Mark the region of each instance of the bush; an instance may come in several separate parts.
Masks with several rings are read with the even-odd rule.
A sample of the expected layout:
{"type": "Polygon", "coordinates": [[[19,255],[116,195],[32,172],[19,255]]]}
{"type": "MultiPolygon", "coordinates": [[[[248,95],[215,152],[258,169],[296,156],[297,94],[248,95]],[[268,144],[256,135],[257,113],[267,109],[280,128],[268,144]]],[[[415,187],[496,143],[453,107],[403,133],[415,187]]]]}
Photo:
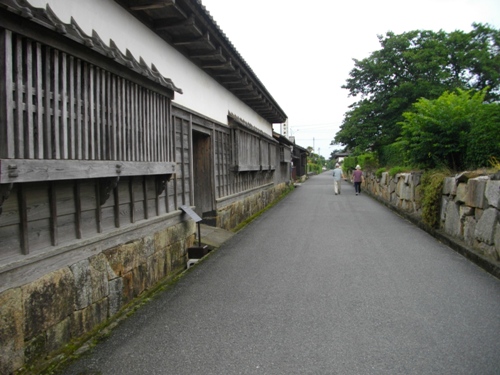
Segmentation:
{"type": "Polygon", "coordinates": [[[402,142],[395,142],[395,143],[381,147],[378,156],[379,164],[389,167],[405,164],[405,160],[404,155],[405,155],[404,148],[402,142]]]}
{"type": "Polygon", "coordinates": [[[379,179],[383,176],[382,175],[386,170],[386,168],[379,168],[375,173],[377,179],[379,179]]]}
{"type": "Polygon", "coordinates": [[[320,164],[308,163],[308,172],[311,173],[320,174],[322,171],[322,166],[320,164]]]}
{"type": "Polygon", "coordinates": [[[406,167],[396,166],[397,167],[392,167],[389,171],[389,175],[392,177],[394,177],[396,174],[406,172],[410,169],[406,167]]]}
{"type": "Polygon", "coordinates": [[[500,156],[500,103],[484,104],[483,109],[478,119],[472,125],[468,137],[466,156],[466,160],[467,168],[473,169],[488,166],[488,162],[491,157],[500,156]]]}
{"type": "Polygon", "coordinates": [[[378,162],[377,157],[375,153],[367,153],[360,155],[357,157],[358,163],[364,171],[365,170],[375,170],[378,166],[378,162]]]}
{"type": "Polygon", "coordinates": [[[344,160],[342,166],[344,172],[352,171],[355,167],[357,164],[357,157],[355,156],[351,156],[344,158],[344,160]]]}
{"type": "Polygon", "coordinates": [[[445,178],[450,175],[450,171],[446,169],[441,170],[432,170],[424,173],[421,180],[422,202],[422,221],[431,228],[438,228],[440,219],[441,196],[445,178]]]}

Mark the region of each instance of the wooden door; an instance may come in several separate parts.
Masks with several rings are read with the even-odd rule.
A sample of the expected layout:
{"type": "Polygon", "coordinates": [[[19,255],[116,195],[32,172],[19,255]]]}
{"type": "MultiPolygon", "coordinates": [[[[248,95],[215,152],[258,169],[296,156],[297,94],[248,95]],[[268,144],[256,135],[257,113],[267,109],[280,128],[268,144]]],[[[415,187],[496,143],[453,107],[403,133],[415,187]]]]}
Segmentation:
{"type": "Polygon", "coordinates": [[[202,218],[204,213],[208,213],[213,211],[213,199],[212,176],[212,162],[211,137],[204,133],[193,131],[193,162],[194,196],[195,212],[202,218]]]}

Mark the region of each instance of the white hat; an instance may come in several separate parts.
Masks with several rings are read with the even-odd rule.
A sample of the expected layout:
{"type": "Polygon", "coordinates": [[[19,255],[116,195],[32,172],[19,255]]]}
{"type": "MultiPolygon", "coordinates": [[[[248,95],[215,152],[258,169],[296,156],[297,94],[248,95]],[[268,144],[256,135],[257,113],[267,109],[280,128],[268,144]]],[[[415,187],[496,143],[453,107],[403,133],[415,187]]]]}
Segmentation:
{"type": "Polygon", "coordinates": [[[340,165],[338,163],[334,166],[336,167],[340,167],[340,165]]]}
{"type": "Polygon", "coordinates": [[[357,169],[361,169],[360,165],[359,164],[354,168],[357,169]]]}

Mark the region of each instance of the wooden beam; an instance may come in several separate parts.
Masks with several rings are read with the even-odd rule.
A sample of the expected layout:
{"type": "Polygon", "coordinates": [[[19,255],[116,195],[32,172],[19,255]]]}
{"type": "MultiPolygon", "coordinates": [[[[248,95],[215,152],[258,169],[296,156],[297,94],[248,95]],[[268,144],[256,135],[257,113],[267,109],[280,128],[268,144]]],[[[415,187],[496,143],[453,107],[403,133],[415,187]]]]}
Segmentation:
{"type": "Polygon", "coordinates": [[[221,64],[212,64],[202,65],[202,68],[205,69],[224,70],[234,71],[235,69],[234,64],[233,66],[232,61],[231,59],[225,63],[221,64]]]}
{"type": "Polygon", "coordinates": [[[171,162],[134,162],[112,161],[67,160],[41,160],[19,159],[0,159],[0,184],[9,183],[43,181],[95,178],[126,176],[149,175],[159,175],[175,173],[175,163],[171,162]]]}
{"type": "Polygon", "coordinates": [[[130,10],[134,11],[147,10],[166,8],[166,7],[175,6],[176,1],[174,0],[164,0],[160,1],[150,1],[147,3],[139,5],[131,6],[130,5],[130,10]]]}
{"type": "Polygon", "coordinates": [[[227,60],[225,56],[224,56],[222,52],[222,48],[219,47],[216,51],[212,52],[204,52],[206,53],[199,52],[191,54],[190,57],[191,58],[202,60],[210,60],[222,62],[227,62],[227,60]]]}

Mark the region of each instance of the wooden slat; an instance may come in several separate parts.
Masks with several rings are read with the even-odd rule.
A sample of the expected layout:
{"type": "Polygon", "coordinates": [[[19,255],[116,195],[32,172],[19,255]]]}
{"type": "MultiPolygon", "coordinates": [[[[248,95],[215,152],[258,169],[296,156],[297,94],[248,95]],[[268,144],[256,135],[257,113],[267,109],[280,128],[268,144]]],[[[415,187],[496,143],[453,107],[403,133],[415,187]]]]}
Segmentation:
{"type": "Polygon", "coordinates": [[[94,134],[90,141],[93,147],[93,154],[91,157],[91,159],[101,160],[101,155],[100,150],[102,145],[101,132],[101,94],[102,90],[101,85],[101,70],[96,67],[95,70],[95,90],[93,90],[94,97],[92,103],[94,103],[95,116],[93,124],[94,130],[94,134]]]}
{"type": "Polygon", "coordinates": [[[161,140],[159,128],[158,104],[158,94],[150,92],[149,96],[151,101],[152,110],[151,113],[152,120],[153,134],[152,143],[153,147],[152,160],[161,160],[160,156],[159,147],[160,143],[161,145],[161,140]]]}
{"type": "Polygon", "coordinates": [[[0,56],[0,72],[1,76],[0,83],[0,123],[5,124],[5,126],[0,126],[0,144],[4,146],[0,148],[0,158],[15,158],[15,137],[12,106],[13,100],[12,63],[12,59],[8,57],[12,55],[12,33],[8,30],[0,30],[0,50],[6,53],[0,56]]]}
{"type": "Polygon", "coordinates": [[[116,146],[116,140],[115,135],[113,130],[114,126],[113,119],[113,113],[115,110],[113,99],[114,99],[113,90],[114,83],[113,82],[113,76],[110,72],[106,72],[106,91],[107,95],[106,102],[106,134],[107,134],[105,143],[108,149],[103,152],[102,159],[105,160],[116,160],[116,154],[115,156],[116,146]]]}
{"type": "Polygon", "coordinates": [[[82,126],[82,112],[84,112],[82,109],[82,68],[83,62],[77,58],[76,62],[75,93],[75,108],[76,112],[75,121],[75,140],[74,138],[75,146],[75,158],[79,160],[83,159],[83,144],[84,146],[83,137],[83,130],[86,126],[82,126]]]}
{"type": "Polygon", "coordinates": [[[116,88],[117,92],[117,104],[116,125],[117,139],[118,151],[117,160],[127,160],[126,151],[126,143],[123,142],[126,137],[126,133],[127,129],[125,126],[125,98],[123,88],[123,79],[117,78],[116,88]]]}
{"type": "Polygon", "coordinates": [[[88,98],[88,112],[89,118],[87,123],[86,121],[86,125],[89,129],[88,136],[87,141],[88,139],[87,147],[85,148],[85,152],[88,156],[84,159],[94,160],[96,152],[95,146],[96,132],[97,111],[96,107],[95,86],[97,85],[96,80],[96,76],[94,67],[91,64],[88,68],[88,87],[86,87],[88,98]]]}
{"type": "Polygon", "coordinates": [[[169,213],[170,211],[170,204],[169,193],[169,189],[170,181],[168,181],[165,185],[165,205],[166,213],[169,213]]]}
{"type": "MultiPolygon", "coordinates": [[[[172,151],[173,153],[172,160],[175,164],[177,160],[176,155],[177,141],[176,132],[178,119],[174,118],[172,121],[172,131],[171,135],[172,141],[172,151]]],[[[175,209],[180,206],[178,204],[177,183],[177,172],[174,176],[173,182],[174,192],[174,207],[175,209]]]]}
{"type": "Polygon", "coordinates": [[[74,191],[75,213],[75,234],[77,239],[81,239],[82,237],[82,227],[81,223],[82,217],[81,192],[81,184],[79,180],[75,180],[74,191]]]}
{"type": "Polygon", "coordinates": [[[49,194],[50,216],[50,220],[51,242],[52,246],[58,246],[58,222],[57,205],[57,201],[55,184],[52,181],[49,185],[49,194]]]}
{"type": "Polygon", "coordinates": [[[52,113],[51,98],[53,94],[51,90],[52,63],[53,59],[52,50],[47,46],[45,49],[45,68],[43,73],[44,75],[44,96],[43,100],[44,106],[44,151],[44,159],[53,159],[52,134],[52,113]]]}
{"type": "Polygon", "coordinates": [[[53,91],[53,111],[52,115],[53,127],[53,137],[54,141],[52,146],[53,148],[52,152],[53,158],[57,159],[61,159],[60,140],[60,108],[59,104],[61,99],[60,90],[59,92],[60,82],[60,71],[59,50],[53,50],[53,83],[52,87],[53,91]]]}
{"type": "Polygon", "coordinates": [[[15,81],[16,83],[15,88],[16,92],[15,99],[15,123],[14,127],[15,141],[15,152],[16,158],[24,158],[24,134],[23,109],[24,105],[23,100],[23,72],[22,49],[22,39],[20,36],[16,36],[16,52],[15,81]]]}
{"type": "Polygon", "coordinates": [[[180,151],[182,172],[181,171],[182,190],[181,195],[182,193],[182,205],[186,205],[186,197],[185,180],[186,176],[185,172],[186,172],[185,168],[186,164],[184,152],[184,121],[181,121],[180,132],[180,143],[179,147],[180,151]]]}
{"type": "Polygon", "coordinates": [[[100,184],[103,182],[99,181],[96,181],[95,187],[96,205],[96,225],[97,231],[98,233],[102,233],[102,218],[101,195],[100,197],[101,191],[100,184]]]}
{"type": "Polygon", "coordinates": [[[25,144],[25,148],[23,151],[25,158],[34,158],[35,153],[34,134],[34,119],[33,115],[34,113],[33,98],[34,92],[33,69],[33,52],[31,42],[28,40],[25,41],[25,59],[24,63],[26,71],[25,94],[25,104],[24,108],[25,112],[24,134],[25,144]]]}
{"type": "Polygon", "coordinates": [[[131,223],[135,223],[135,202],[134,183],[134,178],[132,175],[129,180],[129,184],[130,202],[130,219],[131,223]]]}
{"type": "Polygon", "coordinates": [[[116,187],[113,189],[114,199],[114,210],[115,222],[115,226],[116,228],[120,228],[120,208],[119,191],[118,187],[116,187]]]}
{"type": "Polygon", "coordinates": [[[136,110],[137,131],[138,143],[138,151],[137,160],[142,161],[146,161],[144,147],[145,142],[144,139],[145,135],[144,127],[144,123],[143,119],[144,119],[142,107],[142,91],[140,87],[137,87],[136,110]]]}
{"type": "Polygon", "coordinates": [[[144,213],[145,219],[149,219],[148,200],[148,184],[147,179],[145,176],[142,178],[143,184],[143,192],[144,202],[143,200],[144,213]]]}
{"type": "Polygon", "coordinates": [[[25,188],[23,184],[18,184],[18,197],[19,207],[20,223],[20,227],[21,245],[22,253],[26,255],[30,253],[28,234],[28,223],[27,212],[26,199],[25,188]]]}
{"type": "Polygon", "coordinates": [[[131,134],[131,160],[135,160],[139,161],[137,154],[138,147],[137,128],[137,122],[136,109],[137,111],[136,102],[137,87],[134,83],[129,83],[130,92],[129,107],[131,134]]]}
{"type": "Polygon", "coordinates": [[[42,47],[40,43],[36,43],[35,49],[36,53],[36,59],[35,57],[36,65],[35,81],[36,87],[36,106],[35,110],[36,114],[36,132],[37,136],[35,142],[35,158],[40,159],[44,159],[44,142],[43,137],[44,133],[43,100],[43,88],[42,84],[43,80],[42,61],[42,47]]]}
{"type": "Polygon", "coordinates": [[[75,93],[76,88],[75,69],[75,59],[70,55],[68,61],[69,62],[68,67],[69,71],[68,78],[69,78],[67,94],[68,96],[68,130],[67,128],[68,136],[68,149],[67,151],[69,159],[77,159],[76,152],[77,142],[78,138],[76,136],[76,120],[75,93]]]}
{"type": "Polygon", "coordinates": [[[67,56],[65,53],[61,53],[61,78],[60,76],[61,85],[60,83],[61,90],[59,94],[61,104],[60,121],[60,136],[59,140],[60,154],[61,159],[68,159],[69,155],[68,151],[69,147],[68,142],[68,81],[67,83],[68,67],[67,56]]]}

